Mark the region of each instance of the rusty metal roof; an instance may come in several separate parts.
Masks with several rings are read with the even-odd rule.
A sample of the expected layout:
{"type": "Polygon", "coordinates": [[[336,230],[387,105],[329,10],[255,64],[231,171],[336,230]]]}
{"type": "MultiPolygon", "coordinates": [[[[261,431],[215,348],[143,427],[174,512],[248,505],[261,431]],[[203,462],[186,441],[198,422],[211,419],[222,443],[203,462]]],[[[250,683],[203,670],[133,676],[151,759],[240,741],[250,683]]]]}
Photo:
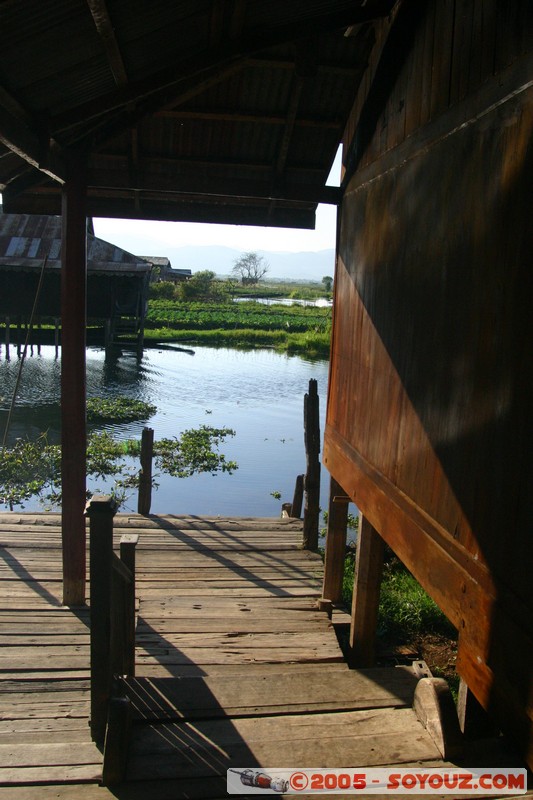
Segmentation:
{"type": "Polygon", "coordinates": [[[374,41],[373,21],[389,13],[394,0],[156,0],[132,3],[127,0],[57,0],[52,4],[34,0],[4,0],[0,5],[0,187],[7,212],[59,214],[62,183],[70,151],[88,154],[88,215],[313,227],[317,202],[338,202],[338,191],[325,183],[374,41]]]}
{"type": "MultiPolygon", "coordinates": [[[[60,217],[56,216],[0,213],[0,270],[32,271],[41,269],[45,258],[47,271],[61,268],[60,256],[62,228],[60,217]]],[[[87,237],[87,269],[91,274],[136,275],[143,275],[151,272],[152,263],[145,260],[99,238],[88,232],[87,237]]]]}

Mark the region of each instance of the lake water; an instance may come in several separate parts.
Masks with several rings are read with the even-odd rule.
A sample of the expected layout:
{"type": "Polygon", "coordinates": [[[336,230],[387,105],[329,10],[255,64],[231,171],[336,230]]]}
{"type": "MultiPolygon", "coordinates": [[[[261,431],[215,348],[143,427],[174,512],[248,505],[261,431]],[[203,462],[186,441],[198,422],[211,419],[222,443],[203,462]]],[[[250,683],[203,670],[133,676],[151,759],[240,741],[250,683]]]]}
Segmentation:
{"type": "MultiPolygon", "coordinates": [[[[227,439],[220,448],[227,458],[237,462],[240,468],[233,474],[199,475],[184,479],[161,476],[159,489],[153,495],[152,512],[157,513],[274,516],[279,515],[282,502],[291,501],[296,475],[305,472],[305,455],[303,435],[303,399],[311,377],[317,380],[320,400],[321,432],[323,436],[328,370],[328,361],[313,361],[265,349],[249,351],[203,347],[195,347],[189,352],[171,346],[165,349],[147,348],[140,360],[134,352],[125,351],[110,358],[101,349],[88,349],[87,354],[87,391],[89,397],[123,395],[157,405],[157,413],[146,422],[107,426],[119,438],[140,437],[144,424],[154,428],[155,438],[178,436],[184,429],[205,425],[232,428],[237,434],[227,439]],[[281,499],[272,498],[271,492],[281,492],[281,499]]],[[[19,436],[36,436],[45,429],[50,442],[58,441],[60,424],[60,362],[53,347],[42,347],[40,354],[27,355],[8,442],[19,436]]],[[[11,361],[0,359],[0,432],[2,436],[19,363],[12,347],[11,361]]],[[[322,466],[321,506],[327,508],[329,475],[322,466]]],[[[136,510],[136,498],[130,498],[124,510],[136,510]]],[[[41,508],[37,502],[24,505],[26,510],[41,508]]],[[[105,488],[101,482],[89,485],[93,491],[105,488]]]]}

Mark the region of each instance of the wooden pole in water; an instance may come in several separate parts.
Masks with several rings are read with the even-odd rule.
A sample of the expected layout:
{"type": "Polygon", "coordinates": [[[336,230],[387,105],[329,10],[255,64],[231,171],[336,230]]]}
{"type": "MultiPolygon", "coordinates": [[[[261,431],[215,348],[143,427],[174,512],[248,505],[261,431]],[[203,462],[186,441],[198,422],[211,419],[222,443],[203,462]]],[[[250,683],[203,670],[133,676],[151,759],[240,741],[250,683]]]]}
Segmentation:
{"type": "Polygon", "coordinates": [[[304,480],[305,476],[302,474],[296,477],[295,486],[292,504],[291,505],[290,516],[294,518],[300,518],[302,509],[304,488],[304,480]]]}
{"type": "Polygon", "coordinates": [[[6,360],[10,360],[10,317],[6,315],[5,320],[5,340],[6,360]]]}
{"type": "Polygon", "coordinates": [[[141,468],[139,480],[138,513],[146,516],[150,513],[152,494],[152,465],[153,453],[154,431],[150,428],[144,428],[142,433],[140,461],[141,459],[141,468]]]}
{"type": "Polygon", "coordinates": [[[306,453],[307,469],[304,481],[305,497],[303,535],[303,547],[315,551],[318,547],[319,509],[320,481],[320,463],[319,459],[320,447],[319,400],[316,380],[312,378],[309,382],[309,393],[304,396],[304,437],[306,453]]]}
{"type": "Polygon", "coordinates": [[[86,497],[86,370],[85,352],[86,342],[86,161],[84,154],[72,151],[66,154],[67,166],[67,179],[62,192],[61,308],[62,330],[61,372],[62,516],[63,574],[63,601],[65,605],[81,605],[85,603],[86,561],[85,549],[86,539],[84,510],[86,497]]]}

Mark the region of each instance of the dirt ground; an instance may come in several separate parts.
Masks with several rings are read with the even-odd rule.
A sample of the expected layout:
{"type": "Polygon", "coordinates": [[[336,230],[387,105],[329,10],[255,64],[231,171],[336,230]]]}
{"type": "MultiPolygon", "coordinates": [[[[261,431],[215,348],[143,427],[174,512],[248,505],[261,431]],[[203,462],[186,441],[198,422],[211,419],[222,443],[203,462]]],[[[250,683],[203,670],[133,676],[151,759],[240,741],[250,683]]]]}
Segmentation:
{"type": "Polygon", "coordinates": [[[457,691],[458,677],[456,671],[457,641],[442,634],[427,634],[406,637],[402,640],[385,638],[379,642],[377,653],[377,660],[380,665],[387,666],[406,663],[407,664],[414,660],[422,660],[426,662],[434,677],[441,677],[447,680],[453,692],[457,691]]]}

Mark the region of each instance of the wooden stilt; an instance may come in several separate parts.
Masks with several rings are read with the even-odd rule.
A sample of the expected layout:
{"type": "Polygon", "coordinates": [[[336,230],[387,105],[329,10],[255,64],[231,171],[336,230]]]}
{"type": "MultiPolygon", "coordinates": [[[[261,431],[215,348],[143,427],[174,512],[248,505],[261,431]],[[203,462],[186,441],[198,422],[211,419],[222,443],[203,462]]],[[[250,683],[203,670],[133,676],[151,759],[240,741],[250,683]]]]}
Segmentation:
{"type": "Polygon", "coordinates": [[[331,478],[325,553],[324,577],[322,597],[337,604],[342,598],[342,587],[346,546],[348,509],[349,499],[344,491],[334,478],[331,478]]]}
{"type": "Polygon", "coordinates": [[[466,738],[471,740],[494,737],[498,735],[498,727],[472,693],[465,681],[461,679],[459,686],[457,702],[457,711],[460,729],[466,738]]]}
{"type": "Polygon", "coordinates": [[[320,463],[319,459],[320,447],[319,400],[317,389],[317,382],[314,378],[309,383],[309,393],[304,396],[304,436],[306,453],[307,467],[304,483],[305,495],[303,535],[303,545],[305,549],[316,550],[318,546],[319,512],[320,482],[320,463]]]}
{"type": "Polygon", "coordinates": [[[350,664],[355,667],[369,667],[373,665],[375,658],[375,643],[384,551],[384,543],[379,534],[365,518],[361,516],[358,536],[350,634],[350,664]]]}
{"type": "Polygon", "coordinates": [[[95,495],[87,505],[86,513],[90,520],[90,556],[91,578],[90,616],[91,626],[90,650],[91,686],[91,715],[90,722],[92,739],[99,743],[104,741],[111,685],[111,612],[112,588],[113,526],[113,519],[117,509],[116,502],[109,496],[95,495]]]}
{"type": "Polygon", "coordinates": [[[58,357],[59,345],[59,335],[60,319],[56,317],[54,320],[55,327],[54,338],[55,350],[55,354],[56,358],[58,357]]]}
{"type": "Polygon", "coordinates": [[[6,360],[10,360],[10,317],[6,315],[5,320],[5,354],[6,360]]]}
{"type": "Polygon", "coordinates": [[[140,455],[141,467],[139,481],[138,508],[138,513],[147,516],[150,512],[152,496],[152,468],[153,454],[154,432],[152,428],[144,428],[142,433],[141,446],[141,457],[140,455]]]}
{"type": "Polygon", "coordinates": [[[86,389],[85,366],[86,328],[86,213],[85,158],[80,154],[70,152],[67,159],[67,180],[63,188],[62,201],[62,252],[61,307],[62,329],[61,385],[62,502],[63,580],[63,602],[67,605],[85,604],[86,559],[85,554],[85,522],[84,511],[86,496],[86,389]]]}

